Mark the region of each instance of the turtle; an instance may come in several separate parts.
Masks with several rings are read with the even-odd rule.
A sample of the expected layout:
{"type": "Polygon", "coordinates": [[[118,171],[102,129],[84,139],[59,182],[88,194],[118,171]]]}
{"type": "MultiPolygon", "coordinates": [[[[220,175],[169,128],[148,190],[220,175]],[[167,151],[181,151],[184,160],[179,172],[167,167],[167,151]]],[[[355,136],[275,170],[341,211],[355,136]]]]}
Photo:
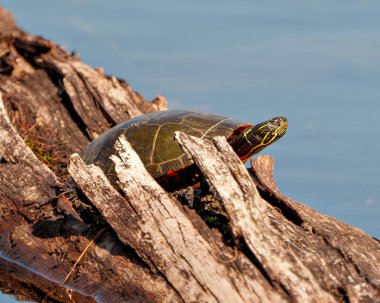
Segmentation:
{"type": "Polygon", "coordinates": [[[228,142],[240,159],[244,162],[270,144],[276,141],[285,134],[288,125],[286,117],[276,117],[255,125],[238,120],[214,114],[185,110],[164,110],[143,115],[127,120],[103,133],[89,144],[84,151],[83,158],[85,163],[98,165],[105,173],[111,182],[116,185],[116,178],[113,161],[109,157],[115,153],[114,144],[118,137],[123,134],[137,153],[149,173],[166,189],[171,191],[193,185],[199,182],[200,173],[193,161],[182,150],[175,138],[175,132],[180,131],[192,136],[203,138],[218,136],[225,136],[228,142]]]}

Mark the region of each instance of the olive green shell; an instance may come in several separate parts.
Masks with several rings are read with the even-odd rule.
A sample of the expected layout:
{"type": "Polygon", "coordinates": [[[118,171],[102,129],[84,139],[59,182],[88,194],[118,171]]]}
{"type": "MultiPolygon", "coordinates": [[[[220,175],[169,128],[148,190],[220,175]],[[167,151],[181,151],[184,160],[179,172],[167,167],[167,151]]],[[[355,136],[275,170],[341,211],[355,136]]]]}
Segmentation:
{"type": "Polygon", "coordinates": [[[187,134],[198,137],[212,137],[220,135],[229,138],[239,126],[247,124],[244,122],[216,115],[192,111],[180,110],[168,110],[152,113],[128,120],[116,126],[102,134],[88,145],[84,153],[84,161],[88,164],[93,163],[101,167],[106,174],[110,175],[114,175],[114,168],[112,160],[108,157],[116,153],[114,149],[114,144],[117,138],[123,133],[139,156],[146,168],[155,179],[164,175],[170,170],[176,171],[193,163],[184,153],[175,139],[175,131],[181,131],[187,134]]]}

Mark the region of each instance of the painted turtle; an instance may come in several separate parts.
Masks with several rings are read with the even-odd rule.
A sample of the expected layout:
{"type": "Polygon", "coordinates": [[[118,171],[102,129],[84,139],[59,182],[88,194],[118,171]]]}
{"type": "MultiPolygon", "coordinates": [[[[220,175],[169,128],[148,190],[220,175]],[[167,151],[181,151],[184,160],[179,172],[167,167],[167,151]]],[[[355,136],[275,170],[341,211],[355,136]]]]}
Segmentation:
{"type": "Polygon", "coordinates": [[[175,131],[181,131],[193,136],[204,138],[204,137],[225,136],[236,153],[244,162],[267,146],[283,136],[287,128],[287,119],[283,117],[272,118],[262,123],[255,125],[217,115],[185,110],[167,110],[143,115],[126,121],[108,130],[88,145],[84,153],[84,161],[88,164],[93,163],[102,168],[113,184],[116,179],[112,160],[108,157],[115,153],[114,146],[115,140],[123,133],[141,159],[149,173],[165,188],[171,190],[181,188],[198,182],[199,172],[193,162],[184,153],[175,139],[175,131]]]}

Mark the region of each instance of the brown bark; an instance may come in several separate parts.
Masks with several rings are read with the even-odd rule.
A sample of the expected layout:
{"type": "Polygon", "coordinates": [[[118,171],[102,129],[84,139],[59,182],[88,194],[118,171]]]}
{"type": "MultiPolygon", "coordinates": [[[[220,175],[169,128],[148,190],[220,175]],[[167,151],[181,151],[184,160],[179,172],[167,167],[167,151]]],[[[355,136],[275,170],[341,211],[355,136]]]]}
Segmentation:
{"type": "Polygon", "coordinates": [[[380,297],[380,242],[358,229],[317,212],[302,204],[285,197],[278,191],[273,176],[273,160],[268,156],[260,156],[252,161],[252,168],[246,169],[223,138],[205,141],[178,133],[177,139],[202,172],[211,192],[201,198],[217,203],[226,222],[216,228],[210,228],[196,211],[163,190],[147,172],[128,142],[122,137],[117,142],[118,153],[114,157],[120,190],[114,189],[98,167],[85,165],[79,155],[88,142],[110,127],[128,118],[166,107],[162,96],[151,102],[146,101],[126,83],[83,64],[76,55],[69,54],[58,45],[42,38],[30,35],[18,29],[9,13],[0,8],[0,286],[3,292],[11,293],[21,299],[50,302],[364,302],[377,302],[380,297]],[[78,201],[65,184],[71,175],[80,189],[78,201]]]}

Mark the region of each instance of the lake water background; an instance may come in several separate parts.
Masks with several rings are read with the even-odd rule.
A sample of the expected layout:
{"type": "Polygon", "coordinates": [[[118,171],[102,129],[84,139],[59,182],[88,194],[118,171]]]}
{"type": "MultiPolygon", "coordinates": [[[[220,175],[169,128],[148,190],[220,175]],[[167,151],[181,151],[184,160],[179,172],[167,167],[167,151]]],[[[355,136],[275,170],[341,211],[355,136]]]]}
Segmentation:
{"type": "MultiPolygon", "coordinates": [[[[99,1],[81,0],[51,1],[3,0],[0,4],[14,13],[19,26],[31,33],[41,35],[65,46],[67,50],[78,52],[84,62],[94,67],[103,67],[105,72],[125,79],[148,100],[158,95],[165,95],[171,108],[195,109],[217,113],[254,123],[258,123],[272,116],[286,116],[290,122],[286,136],[263,152],[275,157],[275,176],[280,189],[284,194],[317,210],[358,227],[380,239],[380,173],[379,169],[380,141],[380,1],[279,1],[202,1],[196,0],[189,2],[168,0],[154,1],[99,1]]],[[[0,296],[3,302],[15,302],[10,298],[0,296]]]]}

